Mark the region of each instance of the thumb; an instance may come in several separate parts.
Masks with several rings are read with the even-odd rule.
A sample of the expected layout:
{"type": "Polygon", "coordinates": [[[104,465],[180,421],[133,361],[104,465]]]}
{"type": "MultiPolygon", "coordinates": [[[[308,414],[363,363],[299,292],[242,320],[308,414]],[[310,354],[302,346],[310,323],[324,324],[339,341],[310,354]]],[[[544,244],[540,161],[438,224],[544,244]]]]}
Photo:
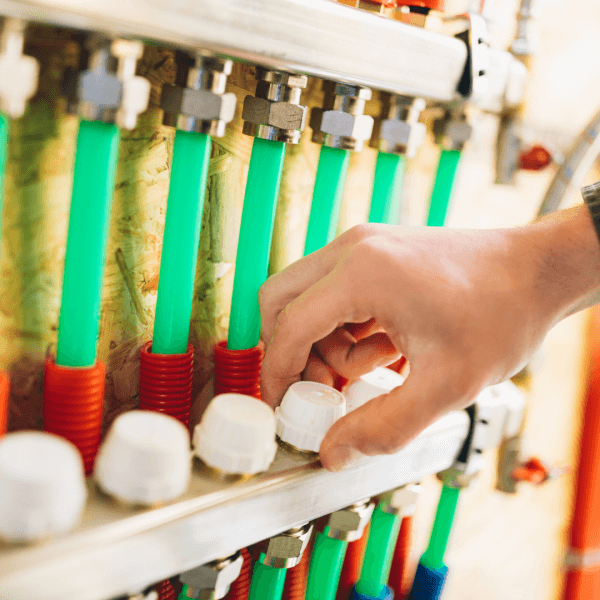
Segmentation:
{"type": "Polygon", "coordinates": [[[336,422],[327,433],[320,447],[320,455],[323,466],[330,471],[340,471],[366,456],[372,456],[397,452],[440,416],[440,398],[444,397],[441,385],[433,383],[429,377],[412,373],[405,383],[388,394],[373,399],[336,422]]]}

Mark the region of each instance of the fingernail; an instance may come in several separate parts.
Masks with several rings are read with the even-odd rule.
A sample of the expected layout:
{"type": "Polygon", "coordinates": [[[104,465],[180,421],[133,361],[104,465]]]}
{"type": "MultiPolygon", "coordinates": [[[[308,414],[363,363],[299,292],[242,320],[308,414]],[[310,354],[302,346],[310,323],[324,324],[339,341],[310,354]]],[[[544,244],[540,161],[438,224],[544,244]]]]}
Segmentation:
{"type": "Polygon", "coordinates": [[[324,465],[329,471],[340,471],[351,466],[363,458],[365,456],[354,447],[347,445],[341,445],[335,447],[327,452],[327,456],[324,465]]]}

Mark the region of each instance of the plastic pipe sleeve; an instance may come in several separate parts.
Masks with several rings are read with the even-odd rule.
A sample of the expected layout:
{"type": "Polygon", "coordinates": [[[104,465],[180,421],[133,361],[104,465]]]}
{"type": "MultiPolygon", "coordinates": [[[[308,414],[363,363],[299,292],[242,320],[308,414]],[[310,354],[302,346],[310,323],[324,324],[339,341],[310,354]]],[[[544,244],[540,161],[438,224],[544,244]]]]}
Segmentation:
{"type": "Polygon", "coordinates": [[[427,226],[442,226],[445,224],[460,160],[461,152],[456,150],[442,150],[440,156],[433,189],[431,195],[429,211],[427,221],[427,226]]]}
{"type": "Polygon", "coordinates": [[[214,391],[215,395],[226,393],[237,393],[249,395],[261,399],[260,388],[260,375],[264,351],[262,345],[243,350],[231,350],[227,348],[227,343],[223,341],[214,346],[215,374],[214,391]]]}
{"type": "Polygon", "coordinates": [[[428,547],[421,559],[421,563],[429,569],[434,570],[440,569],[444,567],[444,558],[452,527],[460,493],[460,490],[456,488],[451,488],[444,485],[442,487],[430,538],[428,547]]]}
{"type": "Polygon", "coordinates": [[[95,364],[99,324],[101,291],[105,262],[107,238],[119,144],[119,130],[114,124],[81,120],[78,132],[69,223],[63,280],[62,297],[58,329],[57,354],[56,361],[58,365],[73,367],[89,367],[95,364]]]}
{"type": "Polygon", "coordinates": [[[188,341],[196,267],[200,236],[208,167],[211,150],[211,137],[205,134],[178,130],[175,135],[169,190],[158,287],[152,351],[158,354],[184,354],[188,345],[188,341]]]}
{"type": "Polygon", "coordinates": [[[409,598],[411,600],[438,600],[441,596],[448,572],[448,568],[444,566],[437,569],[431,569],[419,563],[415,576],[412,589],[409,598]]]}
{"type": "Polygon", "coordinates": [[[395,548],[392,562],[388,584],[393,590],[398,598],[402,598],[410,591],[410,586],[408,583],[408,572],[411,546],[412,515],[402,517],[400,529],[395,548]]]}
{"type": "Polygon", "coordinates": [[[310,214],[304,249],[304,256],[321,248],[333,240],[337,232],[342,197],[349,161],[350,151],[323,146],[320,151],[320,155],[314,188],[310,214]]]}
{"type": "Polygon", "coordinates": [[[259,289],[266,279],[273,231],[275,213],[286,147],[285,143],[255,138],[250,161],[239,236],[234,279],[228,339],[228,348],[234,350],[248,349],[258,345],[260,337],[260,315],[258,301],[259,289]]]}
{"type": "Polygon", "coordinates": [[[347,547],[347,542],[331,538],[327,534],[327,526],[324,533],[318,533],[316,537],[310,564],[306,595],[306,600],[333,600],[336,596],[337,589],[347,547]]]}
{"type": "Polygon", "coordinates": [[[139,409],[157,411],[170,415],[177,419],[187,426],[189,425],[191,403],[194,349],[188,345],[186,354],[158,354],[152,352],[152,342],[147,342],[141,349],[139,400],[139,409]]]}
{"type": "Polygon", "coordinates": [[[281,600],[286,574],[286,569],[281,569],[265,565],[258,561],[254,565],[250,589],[249,600],[281,600]]]}
{"type": "Polygon", "coordinates": [[[239,577],[232,583],[229,591],[224,598],[224,600],[248,600],[249,596],[251,578],[252,574],[252,559],[247,549],[243,548],[241,551],[243,559],[243,562],[239,577]]]}
{"type": "Polygon", "coordinates": [[[368,223],[379,223],[397,225],[399,221],[401,190],[405,164],[404,156],[379,151],[377,158],[368,223]]]}
{"type": "Polygon", "coordinates": [[[43,430],[63,437],[75,445],[81,454],[87,476],[92,473],[95,459],[100,442],[103,411],[105,380],[105,366],[100,360],[93,367],[73,368],[57,365],[51,358],[46,363],[44,381],[43,430]]]}
{"type": "Polygon", "coordinates": [[[337,600],[348,600],[352,592],[353,588],[359,579],[369,534],[370,524],[367,524],[360,539],[349,543],[347,549],[343,566],[338,586],[337,600]]]}
{"type": "Polygon", "coordinates": [[[9,403],[10,381],[9,375],[0,369],[0,437],[6,433],[8,425],[8,411],[9,403]]]}
{"type": "Polygon", "coordinates": [[[383,511],[380,504],[374,511],[371,520],[369,536],[360,578],[355,588],[358,593],[370,597],[379,598],[388,580],[392,558],[399,530],[401,520],[399,516],[383,511]]]}

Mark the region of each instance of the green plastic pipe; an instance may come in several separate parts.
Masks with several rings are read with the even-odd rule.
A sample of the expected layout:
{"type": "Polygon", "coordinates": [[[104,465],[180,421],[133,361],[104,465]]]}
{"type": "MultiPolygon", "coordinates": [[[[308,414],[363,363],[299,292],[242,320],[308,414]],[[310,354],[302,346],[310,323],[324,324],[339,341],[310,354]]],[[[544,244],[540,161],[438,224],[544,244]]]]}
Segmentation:
{"type": "Polygon", "coordinates": [[[260,338],[260,315],[258,301],[259,288],[266,279],[274,224],[275,213],[286,147],[285,143],[255,138],[249,168],[238,245],[229,325],[228,348],[234,350],[248,349],[257,345],[260,338]]]}
{"type": "MultiPolygon", "coordinates": [[[[280,600],[282,596],[283,592],[286,574],[286,569],[281,569],[265,565],[258,561],[254,565],[249,596],[249,600],[280,600]]],[[[265,557],[261,554],[261,560],[265,557]]]]}
{"type": "Polygon", "coordinates": [[[460,489],[443,486],[442,488],[428,547],[426,551],[421,558],[421,564],[433,570],[439,569],[444,566],[444,558],[455,514],[460,493],[460,489]]]}
{"type": "Polygon", "coordinates": [[[446,219],[449,205],[460,160],[461,152],[456,150],[442,150],[440,156],[434,185],[431,196],[428,216],[427,221],[427,226],[444,226],[446,219]]]}
{"type": "Polygon", "coordinates": [[[401,522],[400,516],[385,512],[380,505],[374,510],[371,520],[369,535],[360,578],[356,585],[356,589],[360,594],[376,597],[380,595],[388,580],[392,560],[401,522]]]}
{"type": "Polygon", "coordinates": [[[390,153],[379,152],[377,158],[369,217],[369,223],[379,223],[397,225],[399,220],[400,202],[401,189],[404,172],[405,161],[404,156],[390,153]]]}
{"type": "Polygon", "coordinates": [[[163,242],[152,347],[152,353],[169,354],[184,354],[187,350],[197,257],[199,244],[208,167],[211,149],[211,136],[204,134],[177,130],[175,135],[170,183],[163,242]]]}
{"type": "Polygon", "coordinates": [[[58,365],[73,367],[85,367],[94,365],[96,358],[102,282],[105,263],[107,239],[119,145],[119,130],[116,125],[82,120],[79,124],[65,262],[63,280],[62,298],[58,329],[57,356],[56,360],[58,365]]]}
{"type": "Polygon", "coordinates": [[[10,121],[8,116],[0,112],[0,257],[1,255],[2,226],[4,190],[7,156],[8,149],[9,127],[10,121]]]}
{"type": "Polygon", "coordinates": [[[333,240],[337,231],[342,197],[349,161],[350,151],[322,146],[318,165],[304,250],[305,256],[321,248],[333,240]]]}
{"type": "Polygon", "coordinates": [[[328,536],[329,527],[326,527],[323,533],[317,533],[312,553],[308,576],[305,600],[335,600],[339,581],[348,543],[346,541],[334,539],[328,536]]]}

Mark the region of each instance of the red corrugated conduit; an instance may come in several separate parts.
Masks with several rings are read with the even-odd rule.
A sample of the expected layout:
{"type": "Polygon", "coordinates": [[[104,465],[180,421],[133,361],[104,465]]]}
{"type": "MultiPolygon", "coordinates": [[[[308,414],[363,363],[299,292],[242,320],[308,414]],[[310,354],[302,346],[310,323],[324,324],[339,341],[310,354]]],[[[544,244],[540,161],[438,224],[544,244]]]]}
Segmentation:
{"type": "Polygon", "coordinates": [[[404,598],[410,593],[411,585],[409,574],[409,565],[411,547],[412,515],[403,517],[394,553],[390,572],[389,585],[394,592],[394,599],[399,600],[404,598]]]}
{"type": "Polygon", "coordinates": [[[239,393],[261,398],[260,389],[260,374],[264,352],[262,345],[244,350],[228,350],[226,340],[215,345],[214,349],[215,355],[215,374],[214,387],[215,395],[223,393],[239,393]]]}
{"type": "Polygon", "coordinates": [[[7,431],[8,419],[8,408],[9,400],[10,380],[8,374],[0,370],[0,436],[4,435],[7,431]]]}
{"type": "Polygon", "coordinates": [[[95,459],[100,442],[103,411],[105,380],[105,365],[99,360],[93,367],[65,367],[57,365],[53,359],[47,359],[44,382],[43,427],[45,431],[64,437],[78,448],[82,456],[87,476],[92,473],[95,459]]]}
{"type": "MultiPolygon", "coordinates": [[[[261,345],[245,350],[228,350],[226,340],[215,345],[214,350],[215,371],[214,388],[215,395],[225,393],[239,393],[249,395],[261,400],[260,387],[260,375],[264,351],[261,345]]],[[[243,563],[239,577],[235,580],[224,600],[248,600],[252,575],[253,561],[247,549],[242,549],[243,563]]]]}
{"type": "Polygon", "coordinates": [[[187,427],[189,423],[191,403],[194,348],[189,344],[186,354],[152,354],[151,349],[151,342],[146,342],[141,351],[139,402],[139,408],[143,410],[150,410],[165,413],[179,420],[187,427]]]}
{"type": "Polygon", "coordinates": [[[347,549],[338,587],[337,600],[349,600],[353,588],[360,578],[361,571],[369,533],[369,525],[367,525],[360,539],[349,543],[347,549]]]}
{"type": "Polygon", "coordinates": [[[156,583],[155,589],[158,594],[158,600],[175,600],[175,591],[169,579],[156,583]]]}

